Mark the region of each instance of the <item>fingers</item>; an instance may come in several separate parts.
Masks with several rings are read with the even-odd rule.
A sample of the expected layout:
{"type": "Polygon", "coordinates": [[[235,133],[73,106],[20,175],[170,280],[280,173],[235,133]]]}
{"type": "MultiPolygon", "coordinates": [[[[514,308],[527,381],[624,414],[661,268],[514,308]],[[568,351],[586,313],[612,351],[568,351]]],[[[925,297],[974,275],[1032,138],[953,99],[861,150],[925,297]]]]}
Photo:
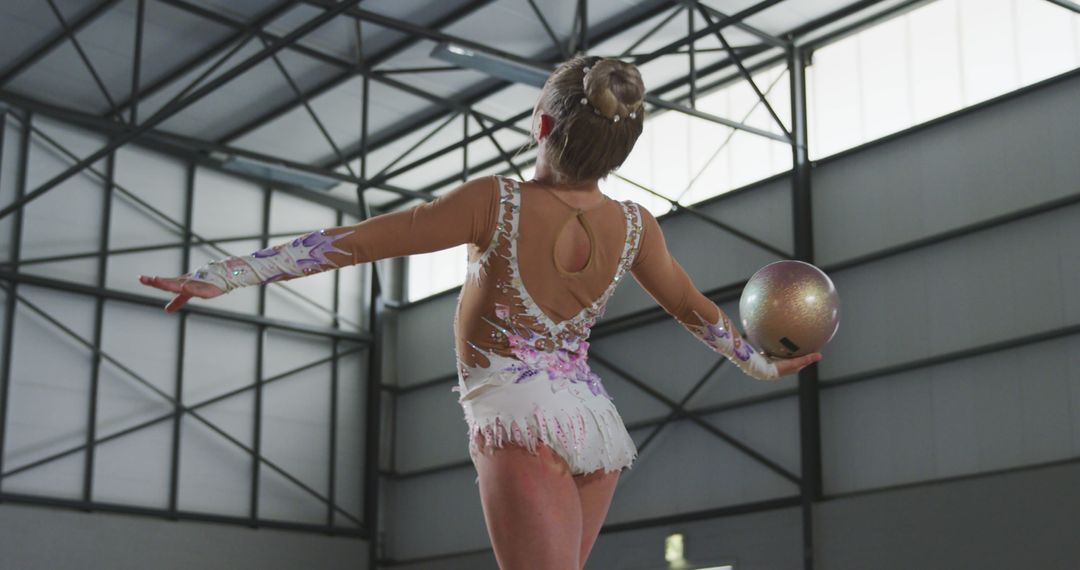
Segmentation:
{"type": "Polygon", "coordinates": [[[173,313],[182,307],[193,296],[187,288],[176,279],[164,278],[157,276],[151,276],[139,275],[139,280],[142,284],[178,294],[164,307],[165,313],[173,313]]]}
{"type": "Polygon", "coordinates": [[[185,304],[191,297],[190,295],[182,294],[173,298],[165,307],[165,313],[173,313],[185,304]]]}
{"type": "Polygon", "coordinates": [[[139,278],[140,283],[163,290],[176,293],[181,292],[181,285],[174,279],[163,278],[158,276],[150,276],[140,275],[139,278]]]}

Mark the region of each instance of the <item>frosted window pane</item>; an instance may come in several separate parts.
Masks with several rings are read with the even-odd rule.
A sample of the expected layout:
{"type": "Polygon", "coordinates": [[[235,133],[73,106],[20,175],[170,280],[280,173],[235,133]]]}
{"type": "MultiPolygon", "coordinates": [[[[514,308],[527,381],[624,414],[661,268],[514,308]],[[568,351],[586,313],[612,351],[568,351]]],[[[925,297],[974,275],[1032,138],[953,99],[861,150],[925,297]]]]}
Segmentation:
{"type": "Polygon", "coordinates": [[[1012,22],[1014,3],[1010,0],[959,0],[960,18],[961,49],[963,60],[962,74],[965,88],[965,103],[969,104],[989,98],[1014,88],[1019,81],[1012,22]]]}
{"type": "Polygon", "coordinates": [[[942,0],[910,14],[909,36],[912,40],[909,45],[911,52],[910,62],[913,111],[912,122],[919,123],[948,113],[960,108],[962,104],[958,26],[955,2],[942,0]]]}
{"type": "Polygon", "coordinates": [[[1080,16],[1044,0],[939,0],[816,50],[807,72],[809,133],[811,158],[820,158],[946,114],[1067,71],[1080,65],[1080,16]]]}

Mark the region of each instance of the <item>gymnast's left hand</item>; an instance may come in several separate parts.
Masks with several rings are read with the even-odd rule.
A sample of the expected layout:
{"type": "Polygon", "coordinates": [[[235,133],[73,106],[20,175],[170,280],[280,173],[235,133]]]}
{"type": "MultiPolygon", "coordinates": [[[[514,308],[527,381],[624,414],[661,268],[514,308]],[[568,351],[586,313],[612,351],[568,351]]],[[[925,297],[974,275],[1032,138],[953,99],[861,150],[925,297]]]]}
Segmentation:
{"type": "Polygon", "coordinates": [[[212,284],[200,281],[194,281],[186,279],[182,276],[174,278],[140,275],[139,280],[142,284],[178,294],[164,307],[165,313],[172,313],[179,309],[192,297],[207,299],[213,298],[223,294],[223,290],[212,284]]]}

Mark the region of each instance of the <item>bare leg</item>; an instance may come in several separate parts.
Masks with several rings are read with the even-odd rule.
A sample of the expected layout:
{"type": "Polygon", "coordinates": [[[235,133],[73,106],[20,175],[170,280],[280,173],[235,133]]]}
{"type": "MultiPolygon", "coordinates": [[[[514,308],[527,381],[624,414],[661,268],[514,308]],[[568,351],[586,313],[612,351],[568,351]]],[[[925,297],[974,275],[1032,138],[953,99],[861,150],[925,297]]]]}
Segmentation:
{"type": "Polygon", "coordinates": [[[602,469],[591,473],[575,476],[574,480],[578,490],[582,512],[582,529],[580,551],[580,567],[583,568],[600,530],[609,508],[620,472],[616,471],[605,473],[602,469]]]}
{"type": "Polygon", "coordinates": [[[578,570],[582,522],[581,505],[576,487],[565,460],[541,444],[534,456],[525,448],[514,445],[493,449],[472,458],[478,473],[481,499],[487,527],[498,563],[502,570],[578,570]]]}

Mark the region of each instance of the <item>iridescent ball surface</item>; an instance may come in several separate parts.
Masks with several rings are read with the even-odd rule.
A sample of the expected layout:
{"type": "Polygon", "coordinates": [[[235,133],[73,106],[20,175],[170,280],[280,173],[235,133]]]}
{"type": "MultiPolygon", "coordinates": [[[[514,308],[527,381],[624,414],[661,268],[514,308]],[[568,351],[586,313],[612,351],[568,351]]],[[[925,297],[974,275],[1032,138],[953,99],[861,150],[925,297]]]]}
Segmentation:
{"type": "Polygon", "coordinates": [[[761,268],[750,278],[742,292],[739,305],[740,320],[747,337],[756,348],[772,356],[789,358],[817,352],[832,339],[839,326],[839,297],[831,279],[814,265],[796,260],[785,260],[771,263],[761,268]]]}

